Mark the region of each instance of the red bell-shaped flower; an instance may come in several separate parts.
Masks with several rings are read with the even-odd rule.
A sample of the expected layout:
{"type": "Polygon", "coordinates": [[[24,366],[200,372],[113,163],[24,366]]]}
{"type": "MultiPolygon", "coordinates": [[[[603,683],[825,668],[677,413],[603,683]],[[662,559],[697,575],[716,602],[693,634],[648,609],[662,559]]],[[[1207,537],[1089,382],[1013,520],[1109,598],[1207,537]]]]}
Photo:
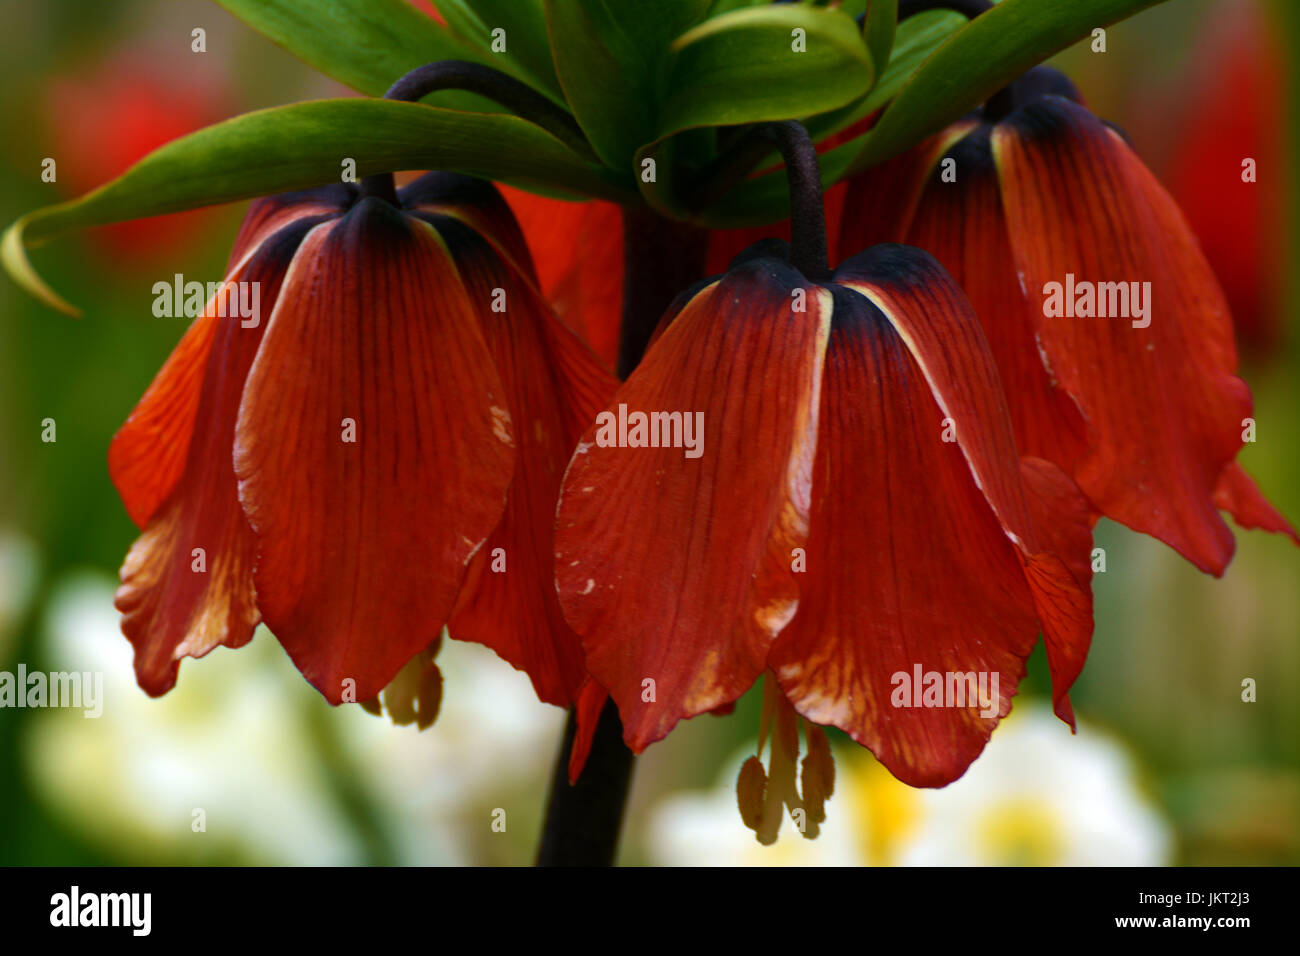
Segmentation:
{"type": "Polygon", "coordinates": [[[110,470],[131,516],[144,531],[126,560],[117,600],[143,689],[159,695],[174,685],[180,658],[245,643],[263,618],[310,682],[333,703],[371,699],[455,617],[452,634],[483,642],[529,673],[542,699],[567,705],[584,680],[576,638],[564,627],[550,583],[553,503],[573,439],[613,387],[585,347],[555,319],[538,294],[527,251],[508,210],[489,184],[433,173],[401,191],[400,207],[342,186],[254,203],[239,235],[225,286],[194,324],[111,445],[110,470]],[[244,319],[229,301],[256,289],[261,313],[244,319]]]}
{"type": "Polygon", "coordinates": [[[902,240],[929,249],[965,290],[981,319],[1005,384],[1020,451],[1053,461],[1071,474],[1096,511],[1166,542],[1204,571],[1221,575],[1234,549],[1233,537],[1217,510],[1228,510],[1242,526],[1296,534],[1234,460],[1253,427],[1251,393],[1238,376],[1229,312],[1219,285],[1179,210],[1121,135],[1081,106],[1070,82],[1054,70],[1039,67],[1012,87],[1014,110],[998,121],[969,118],[852,184],[847,197],[840,245],[902,240]]]}
{"type": "Polygon", "coordinates": [[[1010,701],[1041,627],[1046,634],[1058,713],[1071,720],[1067,692],[1082,664],[1091,633],[1088,511],[1064,474],[1045,461],[1019,459],[993,358],[963,293],[929,255],[917,249],[883,245],[850,260],[824,282],[811,279],[787,263],[779,244],[755,248],[724,275],[682,295],[643,361],[581,441],[566,476],[558,509],[556,579],[566,616],[583,640],[588,669],[618,703],[628,745],[637,751],[665,735],[678,720],[728,705],[770,668],[796,710],[815,723],[838,726],[872,749],[897,776],[913,784],[938,785],[956,778],[979,752],[1010,701]],[[937,710],[891,704],[893,675],[920,671],[996,675],[995,699],[982,710],[975,700],[937,710]]]}

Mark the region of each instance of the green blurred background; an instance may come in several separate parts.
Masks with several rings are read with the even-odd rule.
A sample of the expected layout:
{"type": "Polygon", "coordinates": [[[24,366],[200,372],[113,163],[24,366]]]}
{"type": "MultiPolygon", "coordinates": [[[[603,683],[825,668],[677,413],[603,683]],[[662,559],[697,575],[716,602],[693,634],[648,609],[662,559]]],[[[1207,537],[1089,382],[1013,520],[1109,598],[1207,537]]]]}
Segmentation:
{"type": "MultiPolygon", "coordinates": [[[[134,687],[128,648],[110,603],[119,564],[136,533],[106,475],[107,444],[183,331],[182,320],[153,318],[151,285],[176,273],[205,280],[219,278],[243,206],[188,214],[61,239],[32,256],[43,276],[87,314],[78,321],[50,312],[0,280],[0,670],[103,671],[105,704],[98,720],[74,710],[0,710],[0,864],[237,863],[525,863],[531,861],[564,715],[535,701],[526,679],[481,648],[449,642],[440,658],[447,680],[442,716],[430,731],[394,727],[355,708],[329,709],[263,629],[249,648],[184,663],[176,690],[155,702],[134,687]],[[42,442],[43,419],[55,419],[58,441],[42,442]],[[492,830],[496,810],[505,810],[506,832],[492,830]]],[[[1039,651],[1012,717],[965,779],[940,792],[915,792],[893,781],[866,752],[837,737],[838,788],[822,838],[805,842],[787,825],[776,848],[759,848],[740,822],[730,787],[758,728],[758,697],[752,692],[730,717],[690,720],[639,760],[621,858],[624,863],[1049,863],[1300,864],[1300,551],[1279,536],[1240,532],[1237,557],[1222,580],[1206,578],[1168,549],[1106,521],[1097,528],[1108,571],[1096,577],[1097,625],[1092,655],[1073,696],[1081,727],[1077,738],[1046,715],[1046,670],[1039,651]],[[1241,701],[1242,679],[1257,680],[1257,702],[1241,701]]],[[[1059,57],[1098,114],[1118,122],[1187,208],[1235,301],[1245,377],[1254,390],[1260,439],[1240,459],[1284,512],[1300,518],[1297,248],[1295,61],[1300,3],[1245,0],[1175,0],[1109,30],[1104,55],[1083,44],[1059,57]],[[1258,202],[1225,201],[1217,184],[1247,156],[1259,159],[1258,202]]],[[[3,0],[0,43],[0,221],[91,188],[161,141],[242,111],[345,92],[204,0],[3,0]],[[193,28],[207,30],[207,53],[190,52],[193,28]],[[40,181],[43,158],[57,160],[57,182],[40,181]]]]}

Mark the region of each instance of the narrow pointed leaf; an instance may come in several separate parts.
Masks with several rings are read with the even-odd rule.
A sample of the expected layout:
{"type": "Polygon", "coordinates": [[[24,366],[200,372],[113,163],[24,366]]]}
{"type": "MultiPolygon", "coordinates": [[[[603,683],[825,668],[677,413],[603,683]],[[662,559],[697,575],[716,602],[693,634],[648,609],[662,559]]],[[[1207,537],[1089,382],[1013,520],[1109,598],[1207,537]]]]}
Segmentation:
{"type": "Polygon", "coordinates": [[[765,0],[712,0],[707,13],[709,18],[719,16],[737,9],[741,9],[758,5],[765,2],[765,0]]]}
{"type": "Polygon", "coordinates": [[[867,168],[910,147],[978,105],[1022,73],[1085,36],[1163,0],[1075,0],[1045,3],[1040,0],[1004,0],[959,31],[915,73],[867,138],[850,171],[867,168]]]}
{"type": "Polygon", "coordinates": [[[474,175],[560,195],[617,197],[618,193],[594,169],[544,131],[518,118],[501,114],[466,113],[418,104],[380,100],[342,99],[313,101],[246,114],[183,137],[156,150],[117,179],[80,198],[29,213],[10,226],[0,243],[0,260],[17,283],[52,306],[76,313],[43,283],[27,261],[25,247],[70,230],[339,182],[345,157],[356,161],[356,177],[384,171],[433,168],[474,175]]]}
{"type": "Polygon", "coordinates": [[[659,138],[693,127],[736,124],[799,118],[845,105],[864,94],[876,79],[871,57],[853,18],[838,10],[798,4],[757,7],[734,11],[714,18],[685,33],[672,44],[667,96],[659,124],[659,138]]]}
{"type": "MultiPolygon", "coordinates": [[[[428,62],[445,59],[473,60],[491,65],[490,55],[477,51],[403,0],[217,0],[226,10],[319,71],[363,93],[380,97],[398,77],[428,62]]],[[[477,108],[486,101],[461,94],[443,93],[439,104],[473,105],[477,108]]]]}
{"type": "Polygon", "coordinates": [[[703,17],[708,0],[635,0],[614,10],[602,0],[545,0],[547,30],[567,99],[599,156],[616,169],[630,171],[634,151],[654,137],[656,116],[662,96],[662,67],[670,42],[703,17]]]}
{"type": "Polygon", "coordinates": [[[440,0],[437,7],[459,39],[476,49],[486,62],[518,78],[557,102],[564,102],[547,39],[546,23],[542,0],[440,0]],[[494,43],[498,39],[504,46],[503,50],[494,49],[494,43]]]}
{"type": "Polygon", "coordinates": [[[811,135],[817,140],[845,128],[874,113],[890,102],[926,59],[932,54],[954,33],[968,22],[964,17],[951,11],[935,10],[912,16],[897,26],[897,32],[891,35],[892,48],[885,50],[885,59],[876,59],[873,50],[873,62],[884,65],[875,84],[867,95],[848,105],[810,119],[806,124],[811,135]]]}
{"type": "Polygon", "coordinates": [[[873,62],[878,65],[887,63],[890,58],[890,52],[894,42],[896,28],[898,0],[873,0],[867,6],[862,30],[864,38],[873,62]]]}

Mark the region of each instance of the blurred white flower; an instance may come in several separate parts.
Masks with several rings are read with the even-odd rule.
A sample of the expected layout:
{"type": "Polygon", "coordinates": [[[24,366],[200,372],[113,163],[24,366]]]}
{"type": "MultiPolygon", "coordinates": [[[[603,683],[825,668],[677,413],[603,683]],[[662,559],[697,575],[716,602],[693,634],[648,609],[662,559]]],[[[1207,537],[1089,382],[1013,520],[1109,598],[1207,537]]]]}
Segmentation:
{"type": "Polygon", "coordinates": [[[850,745],[836,746],[836,793],[827,806],[822,833],[815,841],[801,839],[788,820],[775,847],[762,848],[740,819],[735,796],[736,775],[750,748],[735,754],[714,791],[665,797],[651,813],[647,843],[653,861],[668,865],[1157,865],[1170,862],[1170,829],[1138,788],[1133,763],[1118,742],[1082,722],[1076,737],[1041,704],[1019,705],[994,734],[988,747],[962,778],[941,790],[911,788],[894,779],[866,750],[850,745]]]}
{"type": "MultiPolygon", "coordinates": [[[[436,661],[444,676],[443,704],[435,724],[426,730],[394,726],[387,717],[375,717],[354,706],[339,709],[354,763],[400,823],[407,845],[399,848],[403,863],[429,863],[429,854],[419,844],[440,829],[442,841],[455,849],[456,862],[474,862],[473,845],[491,830],[491,810],[501,806],[510,821],[542,812],[550,776],[564,730],[565,711],[539,702],[525,673],[513,669],[482,645],[444,639],[436,661]]],[[[525,858],[532,858],[531,840],[523,851],[525,858]]]]}
{"type": "Polygon", "coordinates": [[[1139,788],[1133,762],[1119,741],[1080,721],[1077,736],[1041,705],[1018,708],[994,733],[990,745],[964,776],[942,790],[917,791],[919,824],[897,853],[900,865],[995,865],[1150,866],[1170,863],[1171,830],[1139,788]]]}
{"type": "Polygon", "coordinates": [[[110,852],[143,861],[180,855],[197,861],[232,850],[248,860],[282,864],[327,865],[363,862],[366,853],[331,784],[316,741],[323,729],[337,751],[335,767],[371,806],[398,863],[467,863],[470,845],[460,816],[469,802],[506,791],[522,774],[546,779],[563,724],[563,712],[537,702],[527,679],[478,645],[445,642],[438,660],[447,679],[442,711],[433,728],[396,727],[351,705],[331,710],[305,682],[264,627],[248,647],[233,651],[221,647],[201,661],[185,661],[175,690],[153,700],[135,685],[131,647],[120,632],[112,601],[114,581],[99,573],[71,576],[58,585],[47,610],[45,649],[49,670],[103,672],[103,716],[87,720],[79,709],[32,711],[25,751],[31,777],[48,802],[73,825],[110,852]],[[206,832],[192,831],[195,809],[204,811],[206,832]]]}
{"type": "Polygon", "coordinates": [[[220,851],[243,853],[254,861],[311,865],[348,863],[357,857],[337,809],[330,805],[298,715],[267,651],[278,651],[269,635],[261,634],[246,648],[236,651],[218,649],[203,661],[184,664],[178,686],[162,699],[151,699],[135,685],[131,647],[121,633],[113,603],[114,581],[103,574],[70,575],[55,588],[47,612],[45,648],[50,669],[103,673],[103,714],[88,720],[79,709],[49,709],[33,715],[26,742],[26,757],[34,783],[69,822],[112,852],[146,860],[165,852],[202,858],[220,851]],[[195,832],[195,810],[203,811],[205,832],[195,832]]]}

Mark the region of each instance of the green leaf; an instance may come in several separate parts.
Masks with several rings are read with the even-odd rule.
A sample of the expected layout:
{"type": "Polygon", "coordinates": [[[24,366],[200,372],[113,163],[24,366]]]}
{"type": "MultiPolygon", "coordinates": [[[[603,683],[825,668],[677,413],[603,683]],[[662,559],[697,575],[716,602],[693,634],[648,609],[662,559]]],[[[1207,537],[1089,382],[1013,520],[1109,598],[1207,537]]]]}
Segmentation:
{"type": "Polygon", "coordinates": [[[866,10],[863,28],[863,35],[873,62],[878,66],[889,62],[896,30],[898,0],[870,0],[866,10]]]}
{"type": "MultiPolygon", "coordinates": [[[[671,119],[660,122],[669,131],[637,151],[637,173],[647,160],[654,160],[656,175],[652,182],[639,177],[637,184],[643,199],[660,215],[683,221],[695,215],[683,193],[691,188],[685,167],[698,169],[714,155],[711,148],[702,160],[698,149],[688,157],[682,140],[713,125],[735,125],[791,118],[801,119],[830,103],[859,100],[871,83],[872,70],[866,48],[854,19],[840,10],[793,4],[748,9],[718,17],[685,34],[673,44],[674,50],[694,50],[723,57],[722,70],[755,71],[743,84],[748,92],[733,103],[718,102],[715,109],[703,98],[691,99],[695,94],[708,89],[707,76],[696,89],[686,91],[690,108],[712,109],[710,122],[680,130],[671,119]],[[807,52],[796,52],[792,46],[794,29],[802,29],[807,52]],[[774,53],[771,64],[752,55],[756,44],[774,53]],[[834,86],[847,77],[852,86],[834,86]]],[[[686,74],[675,68],[674,79],[679,81],[686,74]]]]}
{"type": "MultiPolygon", "coordinates": [[[[837,4],[840,10],[853,17],[856,18],[865,14],[872,0],[840,0],[837,4]]],[[[896,4],[897,0],[893,0],[896,4]]]]}
{"type": "MultiPolygon", "coordinates": [[[[1002,0],[998,7],[971,22],[951,11],[928,11],[900,23],[890,62],[871,94],[847,108],[814,118],[808,125],[819,140],[832,130],[846,127],[894,98],[894,102],[872,131],[821,155],[823,182],[826,187],[902,151],[959,118],[1010,81],[983,59],[987,50],[997,50],[1018,57],[1010,80],[1072,43],[1089,35],[1096,25],[1112,23],[1162,0],[1073,0],[1076,5],[1041,5],[1025,0],[1002,0]],[[943,83],[963,60],[973,76],[981,66],[991,72],[977,92],[967,89],[960,82],[943,83]],[[925,108],[917,85],[945,88],[930,108],[943,118],[926,122],[917,115],[925,108]],[[970,35],[972,30],[996,15],[1006,17],[1012,11],[1012,20],[993,20],[996,29],[1015,33],[1003,46],[985,32],[970,35]],[[955,98],[964,105],[940,109],[955,98]],[[1092,13],[1079,13],[1077,8],[1086,6],[1092,13]]],[[[699,224],[712,228],[760,225],[788,217],[788,199],[783,169],[741,183],[698,217],[699,224]]]]}
{"type": "MultiPolygon", "coordinates": [[[[414,68],[435,60],[458,59],[489,62],[486,56],[461,41],[404,0],[217,0],[225,9],[319,71],[359,91],[372,96],[381,96],[396,80],[414,68]]],[[[437,103],[483,109],[484,100],[458,93],[441,93],[437,103]]]]}
{"type": "Polygon", "coordinates": [[[710,19],[678,38],[672,45],[667,99],[660,117],[658,139],[691,127],[728,125],[799,118],[843,106],[866,93],[875,77],[872,61],[853,18],[838,10],[799,4],[744,8],[710,19]],[[795,52],[795,30],[802,30],[807,52],[795,52]]]}
{"type": "Polygon", "coordinates": [[[850,126],[880,109],[893,99],[922,63],[949,37],[969,22],[962,15],[951,11],[931,10],[911,17],[898,25],[888,62],[876,84],[866,96],[843,108],[813,118],[805,124],[816,141],[850,126]]]}
{"type": "Polygon", "coordinates": [[[355,161],[357,177],[394,170],[442,169],[509,183],[526,189],[569,197],[627,198],[602,177],[602,171],[582,160],[547,133],[521,119],[503,114],[465,113],[426,105],[378,99],[329,99],[296,104],[246,114],[182,137],[151,153],[118,178],[80,198],[30,213],[11,225],[0,242],[0,260],[17,283],[53,307],[75,314],[76,310],[46,286],[29,264],[24,248],[70,230],[339,182],[345,157],[355,161]]]}
{"type": "Polygon", "coordinates": [[[729,12],[733,10],[750,6],[754,6],[769,0],[712,0],[708,10],[707,17],[711,18],[729,12]]]}
{"type": "Polygon", "coordinates": [[[600,158],[615,169],[630,174],[635,150],[655,137],[657,117],[662,97],[665,61],[671,40],[704,17],[709,0],[627,0],[614,6],[606,0],[545,0],[547,25],[557,70],[569,104],[600,158]]]}
{"type": "Polygon", "coordinates": [[[867,168],[909,148],[971,110],[1027,70],[1087,35],[1095,28],[1107,26],[1164,0],[1075,0],[1045,3],[1040,0],[1004,0],[953,35],[911,78],[865,140],[865,144],[851,166],[851,172],[867,168]]]}
{"type": "Polygon", "coordinates": [[[564,102],[560,84],[557,78],[547,37],[546,21],[541,0],[440,0],[437,6],[453,32],[480,52],[483,61],[512,75],[559,103],[564,102]],[[504,30],[505,52],[492,51],[493,33],[496,29],[504,30]]]}

